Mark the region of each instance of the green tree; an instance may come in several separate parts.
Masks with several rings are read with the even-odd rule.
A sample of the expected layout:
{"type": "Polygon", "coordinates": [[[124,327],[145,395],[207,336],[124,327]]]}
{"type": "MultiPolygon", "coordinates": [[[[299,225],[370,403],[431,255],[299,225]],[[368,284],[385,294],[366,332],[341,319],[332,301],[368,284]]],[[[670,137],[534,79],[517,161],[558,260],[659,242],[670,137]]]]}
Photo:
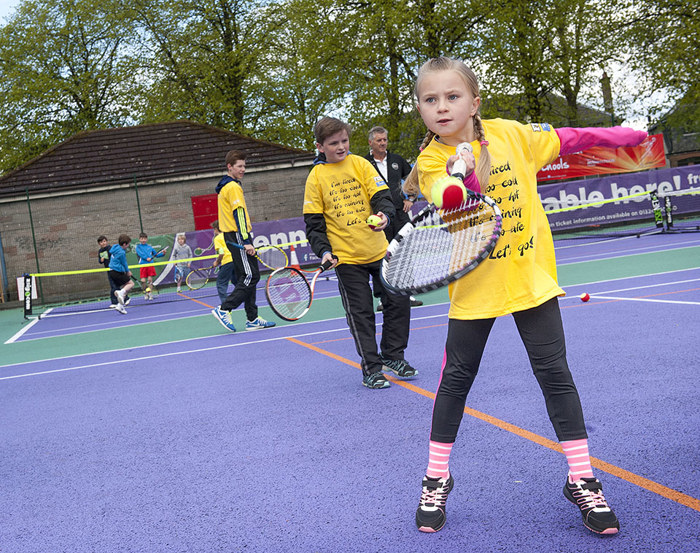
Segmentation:
{"type": "Polygon", "coordinates": [[[313,126],[321,116],[341,112],[352,92],[353,83],[348,79],[347,67],[352,63],[353,26],[347,26],[335,1],[310,2],[306,0],[292,0],[277,5],[270,9],[260,32],[268,38],[268,46],[259,55],[256,67],[251,71],[246,89],[246,99],[248,111],[248,127],[256,136],[272,141],[309,150],[314,150],[313,126]]]}
{"type": "Polygon", "coordinates": [[[353,140],[353,148],[359,152],[367,148],[366,131],[375,124],[382,124],[389,132],[391,149],[409,159],[416,158],[417,148],[425,133],[425,128],[414,107],[413,91],[418,68],[429,58],[444,55],[462,57],[477,49],[480,24],[485,19],[478,4],[471,2],[461,4],[456,9],[454,3],[443,0],[420,0],[398,4],[391,0],[367,0],[359,2],[351,1],[341,3],[347,28],[353,26],[357,45],[352,51],[352,62],[347,66],[346,75],[352,83],[352,99],[347,108],[348,117],[357,129],[362,131],[353,140]]]}
{"type": "Polygon", "coordinates": [[[634,46],[634,52],[630,59],[630,65],[646,78],[647,87],[639,86],[638,93],[649,98],[649,115],[657,118],[674,105],[673,113],[665,114],[665,124],[683,130],[697,132],[700,127],[700,85],[698,79],[700,72],[700,20],[696,3],[679,0],[639,0],[635,5],[627,30],[627,37],[634,46]]]}
{"type": "Polygon", "coordinates": [[[10,170],[58,142],[80,131],[128,124],[128,96],[123,82],[133,73],[132,61],[128,54],[130,33],[127,20],[114,16],[122,10],[120,0],[30,0],[22,3],[6,25],[0,29],[0,171],[10,170]]]}
{"type": "MultiPolygon", "coordinates": [[[[609,0],[604,3],[595,3],[590,0],[558,0],[553,3],[547,18],[552,28],[550,45],[551,61],[549,76],[553,91],[565,99],[564,109],[560,110],[550,104],[551,111],[561,116],[568,126],[576,126],[600,124],[601,120],[597,116],[592,120],[587,118],[586,111],[581,109],[581,100],[582,94],[599,107],[603,107],[602,94],[599,79],[601,69],[625,58],[630,49],[623,39],[622,33],[627,15],[625,0],[609,0]]],[[[612,112],[603,122],[610,124],[614,116],[612,112]]],[[[605,108],[612,109],[612,105],[605,108]]]]}
{"type": "Polygon", "coordinates": [[[134,16],[142,32],[141,53],[143,78],[139,88],[143,107],[141,115],[144,121],[161,121],[184,118],[206,123],[238,132],[245,132],[248,127],[246,120],[247,104],[246,87],[270,42],[262,31],[268,9],[263,2],[252,0],[137,0],[132,5],[134,16]]]}

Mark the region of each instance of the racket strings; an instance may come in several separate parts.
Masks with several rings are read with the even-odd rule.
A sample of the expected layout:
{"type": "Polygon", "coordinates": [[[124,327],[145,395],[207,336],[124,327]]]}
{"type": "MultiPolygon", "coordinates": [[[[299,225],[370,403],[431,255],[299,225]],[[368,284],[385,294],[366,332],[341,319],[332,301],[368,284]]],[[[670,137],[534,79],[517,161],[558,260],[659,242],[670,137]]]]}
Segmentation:
{"type": "Polygon", "coordinates": [[[295,319],[301,317],[309,307],[311,300],[311,290],[309,285],[304,276],[294,269],[283,269],[273,272],[269,277],[266,289],[269,303],[272,305],[281,317],[289,319],[295,319]]]}
{"type": "Polygon", "coordinates": [[[209,279],[215,278],[218,271],[218,268],[210,267],[202,268],[192,269],[187,276],[185,280],[186,285],[191,289],[195,290],[203,287],[207,283],[209,279]]]}
{"type": "Polygon", "coordinates": [[[272,247],[264,247],[256,250],[257,256],[262,263],[269,268],[274,269],[285,267],[288,263],[288,258],[284,251],[280,248],[270,246],[272,247]]]}
{"type": "Polygon", "coordinates": [[[493,242],[494,236],[500,229],[500,219],[488,204],[482,203],[477,205],[473,203],[466,209],[444,213],[440,216],[437,212],[430,214],[403,237],[400,247],[393,252],[385,271],[385,278],[394,288],[406,290],[429,286],[465,269],[480,260],[487,245],[493,242]]]}

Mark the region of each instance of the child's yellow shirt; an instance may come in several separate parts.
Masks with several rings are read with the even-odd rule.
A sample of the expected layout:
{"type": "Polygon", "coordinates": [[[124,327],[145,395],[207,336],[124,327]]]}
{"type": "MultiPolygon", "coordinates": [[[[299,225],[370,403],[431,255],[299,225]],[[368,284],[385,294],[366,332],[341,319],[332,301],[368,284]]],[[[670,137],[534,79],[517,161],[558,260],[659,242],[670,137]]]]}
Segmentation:
{"type": "Polygon", "coordinates": [[[372,213],[370,200],[379,190],[388,190],[388,186],[368,160],[350,153],[342,162],[316,165],[309,174],[306,183],[303,214],[323,214],[327,228],[327,236],[332,248],[332,253],[338,257],[339,263],[356,264],[365,264],[384,258],[388,244],[384,232],[375,232],[367,225],[366,220],[372,213]]]}
{"type": "MultiPolygon", "coordinates": [[[[465,320],[491,318],[537,306],[556,296],[565,294],[558,284],[553,241],[548,221],[537,192],[536,174],[539,169],[556,159],[560,149],[560,142],[555,130],[546,124],[523,124],[513,121],[497,119],[482,121],[491,159],[491,172],[488,184],[482,187],[482,192],[496,201],[502,213],[503,221],[502,233],[491,255],[472,272],[448,286],[451,302],[449,318],[465,320]]],[[[440,143],[434,139],[417,158],[421,192],[430,202],[430,191],[434,182],[446,175],[447,158],[455,154],[455,148],[440,143]]],[[[476,140],[472,145],[477,161],[481,152],[480,143],[476,140]]]]}

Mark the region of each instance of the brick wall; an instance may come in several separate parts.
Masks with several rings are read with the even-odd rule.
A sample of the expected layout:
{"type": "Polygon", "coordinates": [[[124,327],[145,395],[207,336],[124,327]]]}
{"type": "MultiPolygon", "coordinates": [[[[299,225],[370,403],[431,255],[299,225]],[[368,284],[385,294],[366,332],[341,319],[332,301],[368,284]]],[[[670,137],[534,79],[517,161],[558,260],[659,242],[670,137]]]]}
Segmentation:
{"type": "MultiPolygon", "coordinates": [[[[195,230],[190,197],[213,193],[222,173],[157,183],[138,183],[138,204],[134,184],[124,188],[83,191],[61,196],[31,197],[31,214],[35,235],[40,272],[52,272],[100,268],[95,258],[99,249],[96,238],[103,233],[113,245],[121,233],[127,233],[136,243],[142,227],[149,236],[195,230]]],[[[252,221],[274,220],[295,217],[301,215],[305,181],[311,166],[248,170],[243,181],[244,192],[252,221]]],[[[38,272],[27,198],[19,198],[15,201],[0,203],[0,238],[2,242],[9,286],[6,295],[12,302],[17,300],[16,277],[26,272],[38,272]]],[[[83,295],[105,290],[106,277],[103,273],[82,277],[48,277],[42,280],[43,293],[48,296],[83,295]]]]}

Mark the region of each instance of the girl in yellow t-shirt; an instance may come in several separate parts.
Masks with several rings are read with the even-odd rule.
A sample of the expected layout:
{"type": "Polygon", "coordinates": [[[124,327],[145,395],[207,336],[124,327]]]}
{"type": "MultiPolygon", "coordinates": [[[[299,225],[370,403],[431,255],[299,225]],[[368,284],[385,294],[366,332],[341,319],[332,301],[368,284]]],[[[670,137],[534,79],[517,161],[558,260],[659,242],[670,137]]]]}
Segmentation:
{"type": "Polygon", "coordinates": [[[417,179],[424,195],[430,202],[433,184],[450,172],[457,158],[456,145],[465,142],[472,144],[473,152],[460,152],[467,165],[466,186],[490,196],[498,203],[503,215],[503,233],[492,254],[469,276],[450,285],[450,312],[442,374],[434,405],[429,448],[429,463],[422,485],[422,494],[415,518],[419,531],[436,532],[445,524],[445,502],[455,482],[449,468],[449,458],[461,421],[468,393],[476,376],[487,339],[496,317],[512,314],[544,396],[547,410],[570,467],[563,494],[579,507],[585,526],[596,533],[613,534],[619,531],[619,522],[603,496],[601,483],[592,474],[587,437],[579,396],[567,364],[564,335],[557,297],[565,292],[558,286],[552,235],[536,189],[536,172],[562,154],[576,152],[595,145],[614,146],[634,146],[645,138],[647,133],[619,127],[608,129],[554,129],[547,124],[524,124],[500,119],[481,121],[478,82],[473,72],[461,61],[442,57],[429,60],[420,68],[415,88],[418,109],[429,131],[414,169],[404,186],[407,192],[414,190],[417,179]]]}

